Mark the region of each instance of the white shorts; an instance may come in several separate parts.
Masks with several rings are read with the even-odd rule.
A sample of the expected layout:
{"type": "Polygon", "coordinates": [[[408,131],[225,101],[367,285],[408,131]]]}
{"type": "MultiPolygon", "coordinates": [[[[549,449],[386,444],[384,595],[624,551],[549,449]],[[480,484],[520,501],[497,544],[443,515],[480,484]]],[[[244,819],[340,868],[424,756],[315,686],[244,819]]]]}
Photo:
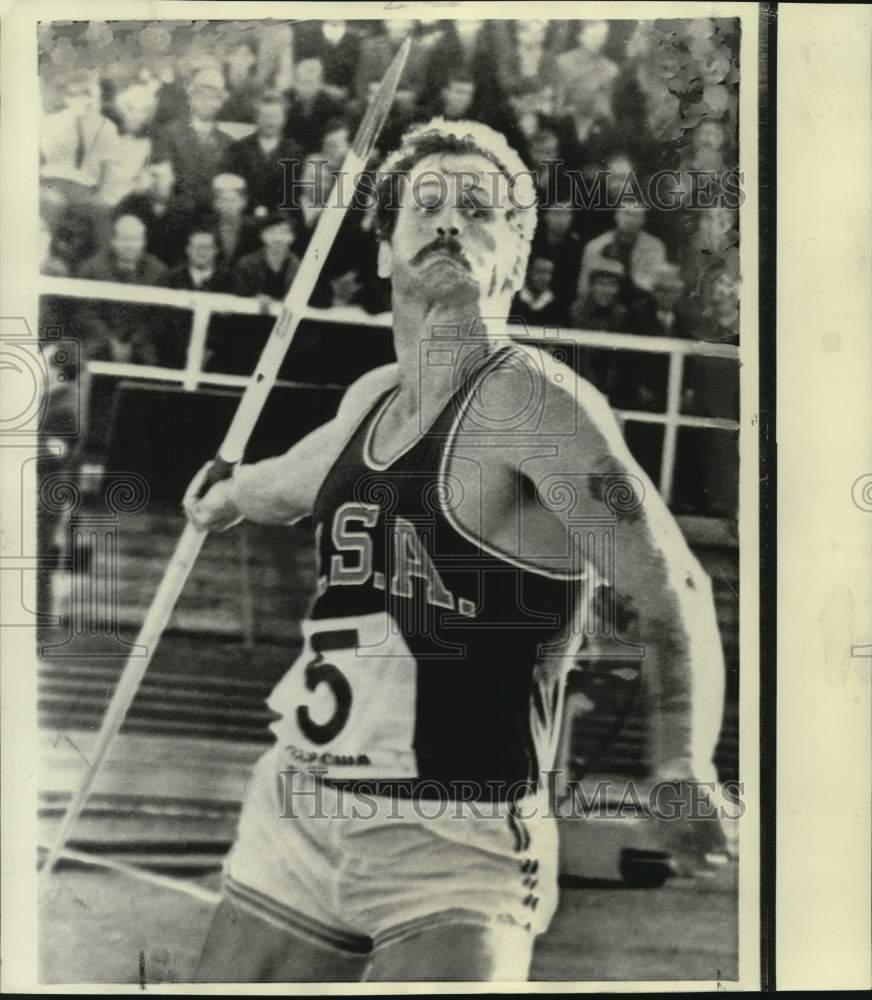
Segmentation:
{"type": "Polygon", "coordinates": [[[306,773],[282,774],[292,767],[276,745],[257,762],[248,788],[239,823],[238,839],[225,862],[225,892],[233,903],[290,932],[346,952],[361,954],[447,922],[510,927],[515,938],[519,927],[529,930],[531,940],[548,926],[557,902],[557,830],[544,793],[523,799],[513,816],[507,806],[430,800],[422,802],[364,795],[338,789],[306,773]]]}

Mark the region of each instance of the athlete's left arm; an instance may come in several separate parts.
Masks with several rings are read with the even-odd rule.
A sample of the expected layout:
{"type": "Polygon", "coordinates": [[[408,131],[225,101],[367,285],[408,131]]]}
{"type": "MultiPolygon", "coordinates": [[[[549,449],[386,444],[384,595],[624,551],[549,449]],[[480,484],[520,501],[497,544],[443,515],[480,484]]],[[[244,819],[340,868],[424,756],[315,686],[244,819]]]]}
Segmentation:
{"type": "Polygon", "coordinates": [[[713,756],[722,723],[725,669],[710,579],[688,546],[676,522],[650,480],[628,450],[615,417],[604,395],[562,365],[552,365],[548,358],[546,388],[540,420],[530,443],[530,456],[518,469],[538,496],[539,504],[562,522],[569,545],[596,525],[604,525],[613,536],[614,559],[608,559],[607,548],[597,543],[590,552],[600,577],[609,582],[619,601],[634,608],[644,652],[642,667],[651,703],[651,755],[657,779],[715,781],[713,756]],[[573,504],[555,504],[563,479],[573,504]]]}

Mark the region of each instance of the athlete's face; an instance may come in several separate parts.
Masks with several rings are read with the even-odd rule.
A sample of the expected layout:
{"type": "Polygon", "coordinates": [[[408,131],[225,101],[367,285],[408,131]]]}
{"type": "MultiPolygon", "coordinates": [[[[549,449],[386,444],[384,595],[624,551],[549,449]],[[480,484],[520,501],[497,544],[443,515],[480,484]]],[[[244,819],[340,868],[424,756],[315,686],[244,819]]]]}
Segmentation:
{"type": "Polygon", "coordinates": [[[404,181],[395,227],[390,240],[381,242],[379,252],[379,275],[392,278],[394,290],[420,297],[454,299],[465,293],[474,293],[477,297],[490,299],[511,294],[523,286],[525,245],[514,219],[508,179],[494,163],[480,154],[434,153],[420,160],[404,181]]]}

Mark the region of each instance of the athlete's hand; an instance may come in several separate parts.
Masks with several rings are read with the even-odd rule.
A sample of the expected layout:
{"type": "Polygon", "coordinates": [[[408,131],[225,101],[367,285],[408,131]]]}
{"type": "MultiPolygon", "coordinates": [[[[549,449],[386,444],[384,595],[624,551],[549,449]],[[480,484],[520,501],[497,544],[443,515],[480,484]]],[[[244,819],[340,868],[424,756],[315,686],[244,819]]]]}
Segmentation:
{"type": "Polygon", "coordinates": [[[724,805],[716,789],[705,783],[689,781],[662,781],[656,786],[652,799],[652,811],[657,827],[657,839],[661,848],[672,856],[675,874],[688,877],[714,872],[735,855],[734,845],[730,843],[724,825],[724,805]]]}
{"type": "Polygon", "coordinates": [[[198,496],[205,478],[211,465],[210,461],[204,465],[192,480],[183,500],[183,506],[190,521],[199,528],[212,531],[223,531],[240,522],[244,518],[233,500],[232,487],[232,479],[226,479],[213,484],[203,497],[198,496]]]}

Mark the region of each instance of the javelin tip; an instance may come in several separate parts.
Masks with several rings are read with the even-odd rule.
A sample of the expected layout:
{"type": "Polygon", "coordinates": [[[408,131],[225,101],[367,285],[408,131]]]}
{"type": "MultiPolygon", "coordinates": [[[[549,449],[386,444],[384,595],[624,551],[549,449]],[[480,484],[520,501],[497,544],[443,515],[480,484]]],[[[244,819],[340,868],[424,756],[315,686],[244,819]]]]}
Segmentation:
{"type": "Polygon", "coordinates": [[[352,146],[354,153],[363,160],[367,160],[371,153],[376,139],[386,119],[394,99],[412,42],[411,38],[407,36],[387,70],[377,91],[359,127],[352,146]]]}

